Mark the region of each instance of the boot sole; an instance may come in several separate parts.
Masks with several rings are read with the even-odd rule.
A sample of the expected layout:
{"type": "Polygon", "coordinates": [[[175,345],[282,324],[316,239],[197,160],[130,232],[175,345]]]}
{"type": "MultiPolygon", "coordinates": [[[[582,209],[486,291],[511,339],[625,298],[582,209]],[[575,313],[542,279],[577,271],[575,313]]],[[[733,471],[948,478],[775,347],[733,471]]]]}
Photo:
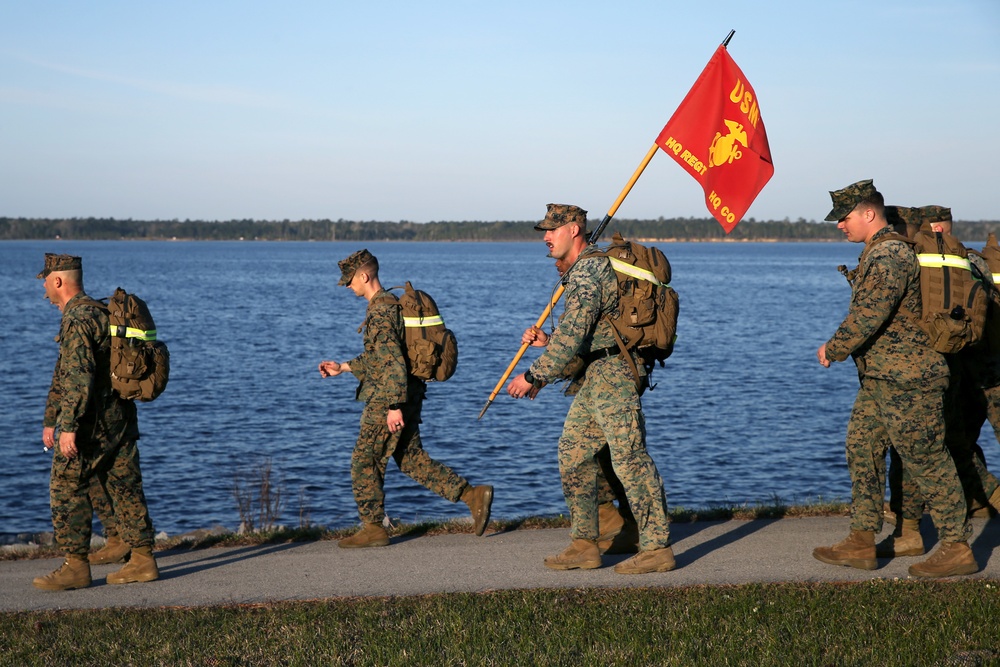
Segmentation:
{"type": "Polygon", "coordinates": [[[390,544],[390,540],[386,539],[384,540],[379,540],[362,544],[345,544],[342,542],[338,542],[338,547],[343,548],[357,548],[380,547],[388,546],[390,544]]]}
{"type": "Polygon", "coordinates": [[[926,578],[940,578],[944,577],[968,575],[973,574],[979,571],[978,565],[972,564],[959,567],[945,572],[935,573],[915,571],[915,566],[911,566],[908,571],[910,576],[926,578]]]}
{"type": "Polygon", "coordinates": [[[555,570],[589,569],[596,569],[601,567],[602,561],[598,560],[596,561],[587,561],[580,563],[569,564],[559,563],[544,562],[544,565],[548,568],[555,570]]]}
{"type": "Polygon", "coordinates": [[[628,575],[633,574],[639,574],[658,573],[671,571],[676,568],[676,562],[668,565],[661,565],[651,568],[623,568],[615,567],[614,571],[619,574],[624,574],[628,575]]]}
{"type": "Polygon", "coordinates": [[[39,589],[52,591],[73,590],[85,588],[91,586],[91,580],[84,584],[74,585],[47,585],[38,583],[33,581],[33,586],[39,589]]]}
{"type": "Polygon", "coordinates": [[[814,552],[813,555],[816,559],[827,564],[843,566],[866,570],[873,570],[877,568],[877,560],[873,559],[843,559],[841,560],[826,558],[814,552]]]}
{"type": "Polygon", "coordinates": [[[132,583],[143,583],[157,580],[159,577],[158,573],[155,575],[149,576],[148,574],[141,577],[131,577],[124,579],[113,579],[113,577],[109,575],[106,579],[107,584],[116,585],[132,583]]]}

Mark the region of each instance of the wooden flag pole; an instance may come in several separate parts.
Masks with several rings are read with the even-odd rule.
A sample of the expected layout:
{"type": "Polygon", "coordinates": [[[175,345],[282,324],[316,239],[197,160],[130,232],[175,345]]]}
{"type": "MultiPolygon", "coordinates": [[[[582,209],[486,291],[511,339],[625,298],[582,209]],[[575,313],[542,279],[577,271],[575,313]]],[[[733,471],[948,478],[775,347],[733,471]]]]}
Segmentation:
{"type": "MultiPolygon", "coordinates": [[[[620,194],[599,225],[588,237],[588,245],[595,244],[642,173],[660,147],[654,143],[623,189],[620,194]]],[[[478,418],[481,419],[501,390],[503,386],[530,345],[525,342],[520,348],[491,393],[478,418]]],[[[536,322],[535,327],[540,328],[551,313],[552,309],[564,292],[564,286],[560,284],[546,308],[536,322]]]]}

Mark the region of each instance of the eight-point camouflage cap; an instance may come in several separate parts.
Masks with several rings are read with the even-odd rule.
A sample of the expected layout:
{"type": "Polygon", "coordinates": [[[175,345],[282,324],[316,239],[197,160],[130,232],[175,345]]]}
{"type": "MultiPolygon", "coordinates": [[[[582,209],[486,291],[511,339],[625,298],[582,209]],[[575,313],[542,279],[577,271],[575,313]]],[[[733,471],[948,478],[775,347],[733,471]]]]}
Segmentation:
{"type": "Polygon", "coordinates": [[[872,201],[877,192],[871,179],[867,179],[858,182],[837,191],[830,191],[833,207],[830,213],[826,216],[825,221],[840,221],[853,211],[856,206],[863,201],[872,201]]]}
{"type": "Polygon", "coordinates": [[[579,223],[582,230],[586,230],[587,215],[586,211],[574,205],[556,204],[547,204],[547,212],[545,217],[542,221],[535,225],[534,229],[541,231],[554,229],[572,223],[579,223]]]}
{"type": "Polygon", "coordinates": [[[918,210],[922,222],[927,223],[931,223],[946,222],[950,223],[953,221],[950,207],[931,205],[920,207],[918,210]]]}
{"type": "Polygon", "coordinates": [[[342,272],[342,276],[338,283],[339,286],[344,286],[349,284],[353,278],[356,270],[375,258],[366,248],[355,252],[345,259],[337,263],[342,272]]]}
{"type": "Polygon", "coordinates": [[[53,272],[73,270],[82,270],[82,262],[81,257],[62,254],[45,253],[45,262],[43,270],[37,274],[36,278],[43,279],[53,272]]]}
{"type": "Polygon", "coordinates": [[[915,208],[892,205],[885,206],[885,215],[886,219],[896,232],[911,238],[920,227],[921,219],[919,209],[915,208]]]}

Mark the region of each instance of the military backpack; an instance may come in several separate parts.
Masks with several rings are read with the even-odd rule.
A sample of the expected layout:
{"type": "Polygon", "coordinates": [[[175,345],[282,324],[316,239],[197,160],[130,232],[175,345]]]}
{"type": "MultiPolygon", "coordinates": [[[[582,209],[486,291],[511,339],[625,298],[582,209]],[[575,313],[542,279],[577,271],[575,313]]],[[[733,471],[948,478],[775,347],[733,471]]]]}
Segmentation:
{"type": "MultiPolygon", "coordinates": [[[[893,240],[901,241],[911,246],[916,254],[920,267],[919,277],[922,311],[918,323],[931,339],[931,347],[942,354],[952,354],[983,340],[990,297],[979,270],[968,258],[969,252],[961,242],[950,234],[932,231],[925,224],[911,240],[894,232],[881,236],[864,250],[862,257],[881,242],[893,240]]],[[[849,271],[843,265],[840,269],[852,284],[857,269],[849,271]]]]}
{"type": "Polygon", "coordinates": [[[106,301],[92,301],[108,313],[111,339],[110,358],[112,389],[124,399],[148,402],[157,398],[166,387],[169,377],[169,352],[165,343],[157,339],[156,325],[145,302],[136,295],[128,293],[120,287],[106,301]]]}
{"type": "Polygon", "coordinates": [[[923,311],[922,326],[931,338],[932,347],[940,353],[951,354],[983,340],[989,302],[989,294],[978,269],[968,258],[969,252],[961,242],[950,234],[931,231],[924,227],[914,235],[914,247],[920,266],[921,299],[923,311]]]}
{"type": "Polygon", "coordinates": [[[394,287],[389,289],[404,289],[403,294],[397,298],[401,308],[405,331],[405,340],[411,375],[426,381],[446,381],[453,375],[457,367],[458,355],[457,339],[452,331],[446,327],[435,300],[426,292],[414,289],[409,280],[402,286],[394,287]]]}
{"type": "MultiPolygon", "coordinates": [[[[637,351],[649,374],[657,362],[661,366],[672,353],[676,336],[679,302],[677,292],[670,286],[671,268],[666,256],[657,248],[626,240],[616,231],[609,246],[595,254],[607,256],[617,277],[619,297],[619,309],[617,315],[610,320],[620,347],[624,351],[637,351]]],[[[638,385],[640,376],[631,356],[627,354],[638,385]]]]}
{"type": "Polygon", "coordinates": [[[984,258],[992,275],[994,289],[989,290],[990,301],[987,316],[984,338],[990,351],[994,353],[1000,352],[1000,291],[995,287],[1000,279],[1000,246],[994,233],[990,233],[986,244],[979,254],[984,258]]]}

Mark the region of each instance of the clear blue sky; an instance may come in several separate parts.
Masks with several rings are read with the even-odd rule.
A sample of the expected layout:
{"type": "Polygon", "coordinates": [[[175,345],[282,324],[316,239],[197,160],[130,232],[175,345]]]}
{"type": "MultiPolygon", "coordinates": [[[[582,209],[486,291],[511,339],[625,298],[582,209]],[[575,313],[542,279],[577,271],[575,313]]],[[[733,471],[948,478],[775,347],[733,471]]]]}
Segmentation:
{"type": "MultiPolygon", "coordinates": [[[[958,220],[999,219],[1000,3],[996,0],[907,0],[843,2],[543,2],[294,2],[7,2],[0,3],[0,215],[181,219],[528,220],[541,218],[548,202],[578,203],[598,219],[607,211],[719,43],[735,28],[729,51],[757,92],[776,172],[746,216],[760,219],[821,219],[829,209],[828,191],[870,177],[892,204],[951,206],[958,220]]],[[[653,160],[617,214],[619,218],[708,217],[700,187],[661,151],[653,160]]]]}

